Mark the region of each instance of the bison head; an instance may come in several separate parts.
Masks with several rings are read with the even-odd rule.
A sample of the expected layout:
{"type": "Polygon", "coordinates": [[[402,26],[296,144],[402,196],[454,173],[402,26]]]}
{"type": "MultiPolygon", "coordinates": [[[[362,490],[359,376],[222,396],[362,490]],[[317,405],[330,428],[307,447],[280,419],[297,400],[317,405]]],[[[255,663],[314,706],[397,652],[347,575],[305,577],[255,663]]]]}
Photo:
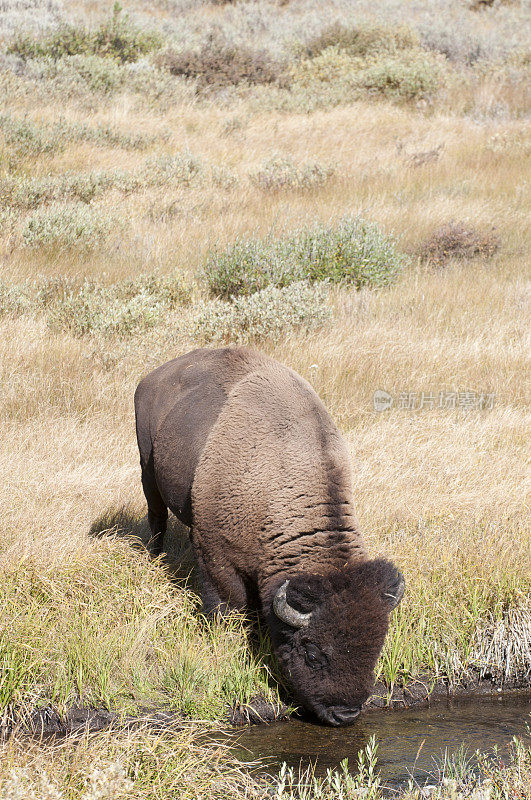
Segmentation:
{"type": "Polygon", "coordinates": [[[377,559],[352,566],[343,571],[324,576],[312,574],[297,573],[282,582],[275,591],[269,616],[269,621],[273,642],[282,667],[302,705],[324,722],[335,726],[350,724],[355,720],[373,688],[374,668],[387,632],[390,612],[397,606],[403,596],[405,585],[402,574],[389,561],[377,559]]]}

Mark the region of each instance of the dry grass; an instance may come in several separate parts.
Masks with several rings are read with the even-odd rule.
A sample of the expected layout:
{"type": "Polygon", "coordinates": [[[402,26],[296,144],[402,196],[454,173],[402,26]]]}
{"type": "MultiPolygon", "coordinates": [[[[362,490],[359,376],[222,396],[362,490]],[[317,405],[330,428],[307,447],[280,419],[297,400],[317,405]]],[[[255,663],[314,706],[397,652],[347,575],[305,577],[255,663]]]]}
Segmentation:
{"type": "MultiPolygon", "coordinates": [[[[12,628],[0,635],[19,681],[3,683],[3,706],[68,701],[80,695],[119,708],[161,699],[165,690],[188,716],[222,717],[228,698],[267,690],[268,677],[238,624],[206,637],[197,625],[192,597],[155,564],[117,541],[96,541],[87,535],[104,512],[130,504],[129,532],[145,531],[131,398],[138,380],[155,366],[195,346],[193,317],[207,297],[200,276],[210,247],[231,245],[238,235],[260,236],[359,213],[399,239],[399,247],[414,257],[395,285],[379,291],[335,288],[328,301],[334,317],[326,328],[266,337],[262,347],[312,381],[347,437],[353,457],[358,513],[372,552],[394,557],[406,575],[408,595],[395,619],[380,668],[389,686],[427,674],[456,681],[470,666],[505,679],[526,676],[530,654],[521,643],[529,624],[528,449],[529,258],[527,161],[530,127],[518,116],[525,100],[520,68],[490,64],[462,82],[454,75],[431,106],[401,105],[370,98],[307,114],[284,89],[257,89],[198,100],[194,88],[174,80],[171,96],[165,87],[153,107],[129,84],[109,101],[96,94],[63,94],[47,80],[0,69],[4,113],[36,123],[29,138],[0,135],[1,176],[9,187],[38,187],[34,199],[0,214],[0,279],[11,288],[48,277],[88,278],[106,287],[148,273],[184,276],[194,302],[189,310],[166,303],[157,318],[115,335],[102,306],[90,331],[71,324],[49,326],[47,308],[33,304],[28,314],[11,298],[0,321],[0,444],[0,544],[4,617],[12,628]],[[48,220],[53,201],[66,173],[100,175],[99,189],[86,205],[98,219],[115,220],[90,249],[70,237],[24,246],[30,213],[48,220]],[[480,251],[464,262],[459,251],[443,272],[414,259],[422,244],[453,219],[466,230],[497,230],[500,248],[486,261],[480,251]],[[274,157],[294,165],[334,164],[334,179],[306,191],[285,181],[281,191],[263,191],[254,176],[274,157]],[[188,181],[171,173],[159,181],[138,178],[154,163],[174,163],[184,153],[200,167],[188,181]],[[439,393],[471,393],[492,397],[491,408],[439,408],[439,393]],[[421,409],[399,408],[399,398],[424,393],[436,397],[421,409]],[[391,409],[376,413],[372,404],[375,390],[389,391],[395,402],[391,409]],[[185,662],[191,680],[178,701],[175,675],[185,662]],[[127,618],[127,648],[120,650],[115,625],[127,618]],[[214,656],[221,666],[206,692],[201,678],[211,670],[214,656]],[[117,174],[136,177],[125,192],[110,179],[117,174]],[[56,133],[58,96],[65,125],[56,133]],[[190,634],[177,646],[180,626],[190,634]]],[[[217,16],[236,27],[257,4],[204,5],[193,9],[199,20],[217,16]]]]}

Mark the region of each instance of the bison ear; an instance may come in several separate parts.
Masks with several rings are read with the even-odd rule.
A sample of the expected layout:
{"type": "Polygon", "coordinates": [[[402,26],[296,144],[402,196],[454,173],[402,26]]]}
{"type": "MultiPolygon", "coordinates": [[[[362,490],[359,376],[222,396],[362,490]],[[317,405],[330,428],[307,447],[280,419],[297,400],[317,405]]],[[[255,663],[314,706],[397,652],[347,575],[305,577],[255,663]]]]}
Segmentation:
{"type": "Polygon", "coordinates": [[[390,610],[392,610],[398,606],[404,595],[405,589],[405,579],[401,572],[391,564],[389,564],[390,569],[388,573],[388,579],[382,593],[384,601],[390,610]]]}

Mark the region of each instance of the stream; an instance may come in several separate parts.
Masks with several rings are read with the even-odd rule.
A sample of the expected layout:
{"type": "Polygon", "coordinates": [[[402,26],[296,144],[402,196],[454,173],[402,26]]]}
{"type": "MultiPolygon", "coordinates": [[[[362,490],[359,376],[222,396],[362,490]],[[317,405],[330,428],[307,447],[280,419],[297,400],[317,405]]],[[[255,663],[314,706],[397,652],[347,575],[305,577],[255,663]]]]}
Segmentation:
{"type": "Polygon", "coordinates": [[[354,725],[344,728],[332,728],[295,719],[285,722],[253,726],[235,736],[234,753],[243,760],[262,759],[264,772],[277,772],[283,762],[296,769],[314,764],[316,775],[323,775],[328,768],[337,768],[343,759],[348,758],[349,768],[355,770],[359,751],[365,748],[371,736],[375,736],[377,744],[377,767],[384,785],[395,788],[406,783],[412,777],[421,784],[436,772],[445,754],[457,755],[463,747],[470,756],[478,750],[490,756],[496,748],[501,759],[506,758],[509,742],[516,735],[530,741],[531,711],[531,693],[471,698],[448,701],[440,701],[428,708],[397,711],[370,711],[362,715],[354,725]]]}

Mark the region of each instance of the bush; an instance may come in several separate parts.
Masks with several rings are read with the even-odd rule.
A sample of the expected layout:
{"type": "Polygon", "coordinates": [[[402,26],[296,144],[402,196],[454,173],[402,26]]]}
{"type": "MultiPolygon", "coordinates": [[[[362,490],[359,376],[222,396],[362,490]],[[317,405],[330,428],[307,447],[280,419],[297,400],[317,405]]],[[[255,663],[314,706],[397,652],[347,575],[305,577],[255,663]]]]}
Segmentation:
{"type": "Polygon", "coordinates": [[[276,156],[264,163],[260,170],[250,175],[251,181],[260,189],[264,191],[303,190],[309,190],[322,187],[333,175],[335,171],[333,167],[316,163],[309,163],[298,166],[290,157],[276,156]]]}
{"type": "Polygon", "coordinates": [[[355,89],[355,74],[366,64],[362,59],[353,57],[336,46],[331,46],[312,58],[304,59],[293,66],[291,70],[291,76],[294,84],[313,89],[316,84],[324,84],[327,92],[332,87],[336,92],[347,86],[351,91],[355,89]]]}
{"type": "Polygon", "coordinates": [[[108,214],[82,203],[70,203],[64,204],[52,203],[49,207],[37,210],[29,218],[22,232],[24,244],[28,247],[54,246],[62,249],[66,249],[76,246],[86,249],[91,249],[101,244],[112,228],[116,227],[116,220],[112,220],[108,214]]]}
{"type": "Polygon", "coordinates": [[[227,167],[223,165],[212,165],[210,168],[210,177],[214,186],[228,191],[236,187],[239,182],[239,178],[237,174],[232,171],[227,167]]]}
{"type": "Polygon", "coordinates": [[[71,56],[66,56],[54,63],[48,74],[49,77],[56,77],[61,74],[67,77],[73,73],[80,77],[90,92],[104,94],[112,94],[125,84],[126,75],[123,65],[114,60],[99,55],[89,54],[80,54],[71,56]]]}
{"type": "Polygon", "coordinates": [[[31,300],[28,296],[25,286],[9,285],[0,278],[0,317],[5,316],[17,316],[24,313],[31,308],[31,300]]]}
{"type": "Polygon", "coordinates": [[[4,204],[0,201],[0,237],[7,236],[13,232],[16,226],[16,218],[12,208],[10,207],[2,207],[4,204]]]}
{"type": "Polygon", "coordinates": [[[189,303],[191,299],[191,289],[182,276],[177,274],[163,277],[155,274],[146,274],[134,280],[126,281],[113,286],[117,299],[128,300],[140,295],[148,295],[155,301],[162,304],[170,310],[189,303]]]}
{"type": "Polygon", "coordinates": [[[428,50],[432,50],[445,56],[451,62],[462,64],[472,65],[481,60],[488,60],[492,56],[488,51],[488,46],[477,34],[458,28],[446,28],[442,22],[441,27],[429,25],[422,30],[421,38],[422,46],[428,50]]]}
{"type": "Polygon", "coordinates": [[[79,292],[68,295],[62,302],[53,305],[48,315],[48,323],[52,330],[67,331],[78,337],[91,333],[98,332],[108,335],[114,334],[122,337],[153,326],[159,320],[162,307],[160,303],[155,302],[149,293],[136,294],[128,300],[120,300],[112,295],[110,291],[87,281],[79,292]]]}
{"type": "Polygon", "coordinates": [[[335,226],[326,226],[319,223],[306,227],[277,239],[270,236],[265,239],[241,238],[223,251],[215,250],[209,253],[205,267],[206,278],[211,292],[226,299],[233,295],[249,295],[270,285],[280,287],[302,280],[314,281],[325,280],[335,283],[344,282],[359,288],[363,286],[376,287],[386,285],[394,280],[407,262],[405,257],[398,252],[394,239],[383,234],[376,225],[355,217],[345,217],[335,226]]]}
{"type": "Polygon", "coordinates": [[[93,31],[71,25],[63,25],[40,40],[26,36],[19,37],[8,47],[8,52],[14,53],[26,60],[47,57],[57,60],[66,56],[95,55],[112,58],[122,62],[134,62],[141,56],[161,46],[159,37],[153,33],[144,32],[132,25],[127,15],[123,16],[120,4],[116,2],[110,18],[93,31]]]}
{"type": "Polygon", "coordinates": [[[411,49],[417,47],[419,43],[417,35],[407,26],[387,27],[375,25],[363,25],[355,27],[346,27],[340,23],[335,23],[307,41],[303,51],[308,57],[313,58],[331,46],[346,51],[349,55],[363,57],[375,53],[393,53],[402,49],[411,49]]]}
{"type": "Polygon", "coordinates": [[[232,85],[237,85],[244,82],[248,84],[272,84],[281,82],[284,75],[283,65],[275,61],[265,52],[252,50],[242,46],[237,47],[212,38],[198,51],[179,51],[169,50],[159,58],[159,65],[168,70],[171,74],[197,79],[199,89],[217,89],[232,85]]]}
{"type": "Polygon", "coordinates": [[[421,50],[400,50],[395,54],[373,55],[366,57],[354,56],[336,45],[327,48],[313,58],[303,59],[294,65],[291,70],[291,77],[294,85],[311,89],[313,94],[321,90],[329,105],[360,98],[366,95],[382,95],[390,99],[407,100],[423,98],[433,94],[440,86],[444,58],[437,54],[421,50]]]}
{"type": "Polygon", "coordinates": [[[295,329],[311,329],[323,324],[331,317],[331,308],[326,304],[327,285],[322,283],[312,287],[306,282],[297,282],[288,287],[280,288],[270,286],[248,297],[235,298],[230,302],[217,299],[200,305],[192,326],[192,333],[195,339],[204,344],[226,342],[246,344],[267,339],[275,341],[295,329]]]}
{"type": "Polygon", "coordinates": [[[441,58],[435,55],[421,51],[406,51],[394,56],[389,56],[376,60],[360,72],[356,80],[356,84],[372,94],[380,94],[389,98],[408,100],[424,98],[434,94],[439,87],[441,80],[441,58]]]}
{"type": "Polygon", "coordinates": [[[466,259],[476,257],[485,259],[491,257],[500,247],[500,238],[494,229],[480,231],[457,222],[452,221],[436,229],[433,233],[419,248],[419,254],[422,259],[433,263],[438,266],[442,266],[446,262],[452,259],[466,259]]]}
{"type": "Polygon", "coordinates": [[[126,172],[118,171],[102,171],[83,173],[73,173],[67,172],[58,177],[48,176],[41,178],[30,178],[23,176],[7,175],[0,183],[0,202],[13,207],[24,209],[33,209],[44,203],[63,200],[77,200],[85,203],[89,203],[104,191],[111,188],[118,188],[124,191],[131,191],[140,185],[138,179],[126,172]]]}
{"type": "Polygon", "coordinates": [[[105,287],[93,281],[84,281],[81,285],[78,281],[62,278],[50,279],[40,284],[35,297],[35,306],[46,311],[49,326],[54,330],[67,331],[78,337],[88,334],[99,333],[124,337],[151,327],[157,323],[165,313],[190,301],[190,290],[180,276],[163,277],[155,275],[145,275],[133,281],[128,281],[105,287]]]}
{"type": "MultiPolygon", "coordinates": [[[[202,177],[204,170],[201,160],[186,151],[173,156],[164,156],[149,160],[138,170],[134,172],[119,170],[98,171],[82,173],[66,172],[59,176],[47,176],[40,178],[30,178],[23,176],[9,174],[0,181],[0,203],[10,208],[33,209],[44,203],[57,203],[61,201],[80,201],[87,204],[107,190],[114,189],[126,193],[134,191],[146,186],[160,186],[168,184],[176,186],[191,186],[202,177]]],[[[230,176],[218,176],[220,186],[224,177],[228,181],[230,176]]]]}
{"type": "Polygon", "coordinates": [[[201,159],[191,154],[187,149],[173,156],[169,155],[165,155],[157,157],[148,161],[141,172],[142,180],[148,184],[153,185],[163,185],[167,183],[189,186],[202,177],[204,169],[201,159]]]}
{"type": "Polygon", "coordinates": [[[139,134],[123,133],[105,125],[90,126],[83,123],[72,123],[60,118],[56,123],[37,123],[27,119],[19,119],[5,115],[0,115],[0,130],[7,144],[14,148],[18,156],[32,156],[63,151],[67,143],[82,141],[89,142],[99,147],[120,147],[126,149],[140,150],[148,148],[156,141],[156,137],[139,134]]]}
{"type": "Polygon", "coordinates": [[[0,131],[4,137],[6,144],[12,146],[19,155],[37,155],[61,152],[65,147],[64,142],[61,141],[55,126],[42,126],[25,119],[20,120],[6,115],[0,115],[0,131]]]}

